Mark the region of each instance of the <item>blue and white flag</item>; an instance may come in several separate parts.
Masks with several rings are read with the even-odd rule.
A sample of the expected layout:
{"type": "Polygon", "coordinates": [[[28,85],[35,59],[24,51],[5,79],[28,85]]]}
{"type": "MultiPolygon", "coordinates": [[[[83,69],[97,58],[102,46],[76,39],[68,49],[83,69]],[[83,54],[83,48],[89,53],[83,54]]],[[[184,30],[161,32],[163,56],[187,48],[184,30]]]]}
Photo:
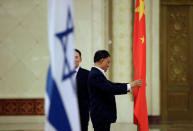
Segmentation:
{"type": "Polygon", "coordinates": [[[45,112],[47,117],[45,127],[46,131],[80,131],[80,127],[79,114],[77,98],[75,78],[73,77],[74,73],[74,34],[73,15],[73,11],[72,0],[48,0],[48,15],[49,37],[50,57],[51,63],[48,72],[47,81],[45,105],[45,112]]]}

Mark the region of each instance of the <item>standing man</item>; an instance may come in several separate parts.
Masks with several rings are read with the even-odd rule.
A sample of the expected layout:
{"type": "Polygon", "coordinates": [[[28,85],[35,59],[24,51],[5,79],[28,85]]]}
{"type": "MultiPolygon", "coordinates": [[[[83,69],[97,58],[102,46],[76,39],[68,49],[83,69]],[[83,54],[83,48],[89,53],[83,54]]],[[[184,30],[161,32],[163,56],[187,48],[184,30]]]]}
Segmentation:
{"type": "Polygon", "coordinates": [[[89,114],[89,101],[88,88],[87,83],[89,71],[85,69],[84,69],[79,66],[82,60],[81,56],[81,52],[77,49],[75,49],[75,69],[76,73],[75,73],[77,85],[78,102],[79,104],[80,119],[81,127],[81,131],[86,131],[88,130],[89,114]]]}
{"type": "Polygon", "coordinates": [[[108,70],[110,63],[110,54],[105,50],[100,50],[95,53],[94,60],[94,66],[91,70],[88,77],[89,94],[90,100],[90,111],[92,123],[93,123],[94,131],[110,131],[110,125],[116,121],[117,117],[116,107],[115,98],[114,94],[115,95],[127,94],[130,90],[131,92],[132,88],[142,85],[142,81],[140,80],[136,80],[130,83],[131,84],[115,83],[111,82],[107,80],[105,76],[105,72],[108,70]]]}

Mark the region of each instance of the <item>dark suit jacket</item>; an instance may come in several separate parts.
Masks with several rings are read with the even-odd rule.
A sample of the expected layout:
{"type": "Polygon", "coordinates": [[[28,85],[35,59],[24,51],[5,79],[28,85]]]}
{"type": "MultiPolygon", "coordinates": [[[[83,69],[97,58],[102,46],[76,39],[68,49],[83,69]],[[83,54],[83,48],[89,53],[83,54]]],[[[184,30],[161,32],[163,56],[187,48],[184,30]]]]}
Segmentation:
{"type": "Polygon", "coordinates": [[[81,127],[82,131],[85,131],[87,127],[88,129],[89,113],[89,101],[88,88],[87,83],[89,71],[80,67],[77,73],[76,79],[77,81],[78,100],[79,106],[80,115],[81,127]]]}
{"type": "Polygon", "coordinates": [[[106,123],[112,123],[116,121],[117,117],[116,105],[115,100],[115,96],[113,95],[126,94],[127,92],[127,84],[115,83],[108,81],[101,71],[94,67],[93,67],[90,72],[88,78],[89,95],[90,99],[90,112],[91,118],[94,128],[101,124],[106,123]]]}

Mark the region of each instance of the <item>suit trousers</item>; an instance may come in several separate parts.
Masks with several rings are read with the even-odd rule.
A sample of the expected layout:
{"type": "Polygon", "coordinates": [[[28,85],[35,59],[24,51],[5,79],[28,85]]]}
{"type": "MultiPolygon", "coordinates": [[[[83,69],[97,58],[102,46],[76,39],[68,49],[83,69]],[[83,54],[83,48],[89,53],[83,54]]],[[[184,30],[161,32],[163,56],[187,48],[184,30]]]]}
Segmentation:
{"type": "Polygon", "coordinates": [[[87,120],[85,121],[86,120],[81,120],[81,131],[88,131],[88,121],[87,120]]]}

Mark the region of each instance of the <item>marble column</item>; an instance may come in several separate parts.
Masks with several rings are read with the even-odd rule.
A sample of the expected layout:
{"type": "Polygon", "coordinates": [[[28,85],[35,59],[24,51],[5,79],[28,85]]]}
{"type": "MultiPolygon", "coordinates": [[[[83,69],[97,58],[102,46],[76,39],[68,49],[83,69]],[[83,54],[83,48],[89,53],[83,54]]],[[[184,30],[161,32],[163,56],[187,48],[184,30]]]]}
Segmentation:
{"type": "Polygon", "coordinates": [[[151,45],[148,46],[151,47],[151,55],[149,55],[151,58],[151,63],[150,67],[151,73],[150,77],[151,79],[151,86],[149,90],[151,98],[151,100],[148,105],[149,109],[151,109],[149,112],[150,115],[155,116],[159,116],[160,114],[160,61],[160,52],[159,54],[160,47],[159,36],[160,28],[159,24],[160,26],[159,20],[160,22],[160,0],[153,0],[151,3],[149,0],[149,4],[146,5],[151,5],[151,20],[150,26],[151,24],[151,45]]]}
{"type": "Polygon", "coordinates": [[[94,54],[97,50],[106,49],[108,50],[108,42],[107,44],[108,38],[108,25],[107,27],[108,21],[108,0],[91,0],[93,1],[87,0],[75,0],[75,43],[76,41],[75,46],[82,51],[83,61],[81,65],[86,68],[89,69],[93,66],[93,60],[94,54]]]}
{"type": "MultiPolygon", "coordinates": [[[[113,0],[112,9],[113,11],[112,16],[113,26],[112,24],[113,29],[112,42],[112,80],[115,82],[130,82],[133,78],[133,72],[132,51],[132,40],[133,34],[132,36],[133,28],[132,22],[133,12],[133,1],[131,0],[113,0]]],[[[131,93],[126,95],[124,95],[116,96],[117,108],[117,112],[118,116],[117,119],[117,123],[132,123],[133,121],[133,101],[131,93]]]]}
{"type": "Polygon", "coordinates": [[[160,75],[159,71],[160,71],[159,63],[160,59],[159,50],[160,47],[159,42],[159,17],[160,1],[158,0],[150,1],[146,0],[145,2],[146,24],[146,47],[146,58],[147,62],[146,73],[146,83],[146,94],[147,102],[148,114],[151,116],[159,116],[160,114],[160,75]]]}

